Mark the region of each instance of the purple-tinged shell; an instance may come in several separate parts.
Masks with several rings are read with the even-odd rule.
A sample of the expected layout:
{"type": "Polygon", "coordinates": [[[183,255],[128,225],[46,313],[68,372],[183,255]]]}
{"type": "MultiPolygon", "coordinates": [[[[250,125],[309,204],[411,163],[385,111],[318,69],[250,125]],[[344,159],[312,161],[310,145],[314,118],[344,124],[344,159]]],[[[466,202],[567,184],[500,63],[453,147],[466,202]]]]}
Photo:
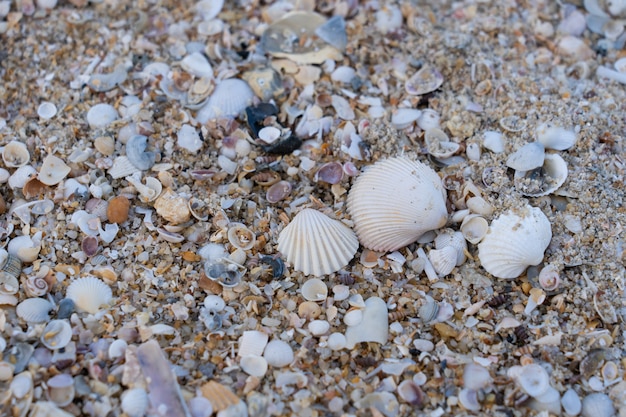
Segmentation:
{"type": "Polygon", "coordinates": [[[269,187],[266,194],[266,198],[268,202],[272,203],[276,203],[286,198],[290,193],[292,189],[292,185],[288,182],[283,180],[276,183],[269,187]]]}
{"type": "Polygon", "coordinates": [[[95,236],[87,236],[82,240],[81,247],[82,251],[88,256],[90,257],[96,254],[98,250],[98,238],[95,236]]]}
{"type": "Polygon", "coordinates": [[[344,172],[343,167],[339,162],[330,162],[321,166],[315,175],[315,181],[319,181],[324,182],[331,184],[338,184],[343,177],[344,172]]]}

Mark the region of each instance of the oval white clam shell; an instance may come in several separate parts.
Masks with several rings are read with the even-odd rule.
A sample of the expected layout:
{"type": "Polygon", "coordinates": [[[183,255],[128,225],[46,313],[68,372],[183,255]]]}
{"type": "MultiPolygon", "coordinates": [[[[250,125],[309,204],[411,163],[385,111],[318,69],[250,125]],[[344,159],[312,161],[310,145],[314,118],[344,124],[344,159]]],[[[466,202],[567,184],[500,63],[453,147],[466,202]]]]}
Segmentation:
{"type": "Polygon", "coordinates": [[[217,85],[213,93],[210,97],[206,105],[201,108],[198,112],[196,118],[200,123],[205,123],[210,120],[220,117],[230,118],[239,115],[252,101],[254,97],[254,92],[245,81],[238,79],[226,79],[217,85]]]}
{"type": "Polygon", "coordinates": [[[43,298],[28,298],[18,304],[16,308],[16,315],[29,323],[41,323],[46,322],[49,318],[49,313],[53,306],[50,302],[43,298]]]}
{"type": "Polygon", "coordinates": [[[392,113],[391,119],[391,123],[393,127],[399,130],[404,129],[412,125],[421,116],[422,112],[421,110],[412,108],[399,108],[392,113]]]}
{"type": "Polygon", "coordinates": [[[108,304],[112,297],[112,289],[103,281],[92,276],[75,279],[68,287],[65,296],[73,301],[78,309],[85,311],[91,314],[97,313],[102,305],[108,304]]]}
{"type": "Polygon", "coordinates": [[[74,380],[72,376],[68,374],[58,374],[46,381],[48,389],[47,395],[48,399],[60,407],[64,407],[68,405],[73,401],[75,394],[74,380]]]}
{"type": "Polygon", "coordinates": [[[11,141],[5,145],[2,151],[2,157],[6,167],[20,167],[25,165],[29,162],[30,158],[30,154],[25,144],[21,142],[15,141],[11,141]]]}
{"type": "Polygon", "coordinates": [[[478,245],[478,256],[483,267],[488,272],[499,278],[517,278],[528,266],[537,265],[543,260],[545,250],[551,241],[552,235],[550,222],[543,212],[538,208],[528,206],[519,210],[512,210],[501,215],[491,223],[488,233],[478,245]]]}
{"type": "Polygon", "coordinates": [[[442,227],[447,221],[446,197],[445,190],[439,177],[431,168],[419,162],[402,157],[398,157],[377,162],[359,176],[349,192],[347,203],[347,207],[354,223],[354,228],[362,245],[375,251],[394,251],[414,242],[424,233],[442,227]]]}
{"type": "Polygon", "coordinates": [[[316,278],[312,278],[307,280],[302,286],[301,291],[303,297],[308,301],[321,301],[325,300],[328,294],[328,288],[326,284],[321,280],[316,278]]]}
{"type": "Polygon", "coordinates": [[[478,215],[469,215],[464,218],[460,227],[460,230],[465,239],[469,242],[473,244],[478,244],[484,237],[489,229],[487,220],[482,217],[478,215]]]}
{"type": "Polygon", "coordinates": [[[582,408],[582,402],[579,396],[573,388],[569,388],[563,395],[561,399],[561,404],[566,414],[570,416],[576,416],[581,412],[582,408]]]}
{"type": "Polygon", "coordinates": [[[267,362],[270,366],[280,368],[288,365],[292,363],[294,359],[294,354],[293,350],[289,344],[281,340],[273,340],[268,343],[263,354],[263,355],[267,362]]]}
{"type": "Polygon", "coordinates": [[[278,238],[278,249],[293,266],[295,270],[301,271],[306,275],[313,275],[320,276],[329,274],[337,271],[349,263],[358,249],[358,240],[354,232],[340,221],[333,219],[314,209],[304,209],[296,215],[293,219],[281,232],[278,238]]]}
{"type": "Polygon", "coordinates": [[[91,128],[103,128],[110,124],[118,118],[118,113],[116,109],[112,105],[105,103],[99,103],[90,108],[87,114],[87,122],[91,128]]]}
{"type": "Polygon", "coordinates": [[[309,323],[308,328],[312,335],[316,336],[320,336],[326,334],[330,329],[330,324],[328,321],[324,320],[314,320],[309,323]]]}
{"type": "Polygon", "coordinates": [[[248,355],[241,358],[240,365],[242,370],[249,375],[257,377],[262,377],[266,374],[268,367],[268,363],[266,359],[262,356],[256,355],[248,355]]]}

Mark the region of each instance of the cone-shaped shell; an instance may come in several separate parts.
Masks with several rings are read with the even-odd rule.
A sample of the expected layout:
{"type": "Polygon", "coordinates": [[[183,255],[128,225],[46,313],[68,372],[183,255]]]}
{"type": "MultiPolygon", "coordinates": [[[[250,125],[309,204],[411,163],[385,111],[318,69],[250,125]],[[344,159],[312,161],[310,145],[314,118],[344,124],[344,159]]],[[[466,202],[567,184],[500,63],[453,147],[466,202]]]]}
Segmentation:
{"type": "Polygon", "coordinates": [[[523,209],[508,212],[493,221],[486,235],[478,246],[478,256],[484,269],[498,278],[516,278],[529,266],[539,264],[543,259],[545,250],[549,244],[552,236],[550,222],[540,209],[527,206],[523,209]]]}
{"type": "Polygon", "coordinates": [[[80,309],[92,314],[94,314],[100,310],[100,306],[109,302],[112,297],[112,289],[101,280],[97,278],[89,276],[90,277],[81,278],[73,281],[67,288],[66,297],[74,301],[75,305],[80,309]]]}
{"type": "Polygon", "coordinates": [[[348,264],[358,249],[358,240],[354,232],[340,221],[333,219],[314,209],[304,209],[294,217],[292,221],[280,234],[278,240],[278,249],[293,266],[295,270],[301,271],[307,275],[321,276],[335,272],[348,264]]]}
{"type": "Polygon", "coordinates": [[[354,227],[362,245],[374,251],[395,251],[415,241],[426,232],[440,228],[446,223],[448,213],[445,202],[446,197],[445,190],[439,177],[431,168],[417,161],[413,161],[407,158],[399,157],[377,162],[357,178],[348,196],[347,207],[354,223],[354,227]]]}

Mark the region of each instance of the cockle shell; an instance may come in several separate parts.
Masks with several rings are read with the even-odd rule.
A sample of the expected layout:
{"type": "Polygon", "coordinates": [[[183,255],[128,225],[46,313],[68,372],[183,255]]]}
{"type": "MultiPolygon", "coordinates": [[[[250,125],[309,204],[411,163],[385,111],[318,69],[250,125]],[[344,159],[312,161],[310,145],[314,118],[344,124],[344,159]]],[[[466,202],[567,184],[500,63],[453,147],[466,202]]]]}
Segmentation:
{"type": "Polygon", "coordinates": [[[253,91],[245,81],[238,79],[226,79],[218,84],[206,104],[198,112],[196,118],[202,124],[219,117],[234,118],[244,111],[246,107],[250,105],[255,95],[253,91]]]}
{"type": "Polygon", "coordinates": [[[272,340],[266,345],[263,355],[269,365],[278,368],[286,366],[292,363],[294,359],[294,353],[292,347],[288,343],[281,340],[272,340]]]}
{"type": "Polygon", "coordinates": [[[488,233],[478,245],[478,256],[483,267],[488,272],[499,278],[516,278],[529,266],[539,264],[543,259],[545,250],[551,241],[552,235],[550,222],[540,209],[528,206],[524,208],[510,211],[501,215],[491,223],[488,233]]]}
{"type": "Polygon", "coordinates": [[[457,255],[456,260],[456,266],[460,266],[465,262],[466,258],[467,244],[465,239],[462,233],[451,229],[445,229],[440,233],[438,234],[434,241],[436,249],[442,249],[445,247],[449,246],[453,247],[456,251],[457,255]]]}
{"type": "Polygon", "coordinates": [[[312,274],[317,276],[326,275],[337,271],[348,264],[358,249],[358,240],[353,231],[341,222],[333,219],[314,209],[304,209],[296,215],[290,223],[283,229],[278,238],[278,250],[283,254],[296,270],[301,271],[306,275],[312,274]]]}
{"type": "Polygon", "coordinates": [[[464,218],[460,228],[461,233],[467,241],[473,244],[478,244],[484,237],[489,229],[488,223],[486,219],[481,216],[477,215],[469,215],[464,218]]]}
{"type": "Polygon", "coordinates": [[[443,277],[451,273],[456,265],[458,252],[454,247],[450,246],[446,246],[440,249],[431,249],[428,254],[428,256],[433,266],[439,277],[443,277]]]}
{"type": "Polygon", "coordinates": [[[92,314],[94,314],[100,310],[100,306],[108,303],[112,298],[112,291],[110,287],[101,280],[91,276],[90,276],[74,280],[67,288],[66,297],[72,299],[78,308],[92,314]]]}
{"type": "Polygon", "coordinates": [[[71,169],[63,160],[53,155],[47,155],[43,162],[38,175],[38,179],[44,184],[51,186],[59,183],[70,173],[71,169]]]}
{"type": "Polygon", "coordinates": [[[438,175],[429,167],[419,162],[403,157],[398,157],[377,162],[358,177],[348,196],[347,207],[354,223],[354,228],[362,245],[375,251],[395,251],[415,241],[426,232],[442,227],[447,222],[446,192],[438,175]]]}
{"type": "Polygon", "coordinates": [[[25,144],[21,142],[16,141],[12,141],[5,145],[2,151],[2,157],[6,167],[20,167],[25,165],[29,162],[30,158],[30,154],[25,144]]]}
{"type": "Polygon", "coordinates": [[[244,331],[242,337],[240,338],[239,345],[238,356],[243,357],[250,355],[261,355],[266,347],[269,338],[268,334],[263,332],[254,330],[244,331]]]}
{"type": "Polygon", "coordinates": [[[126,155],[122,155],[114,159],[112,167],[108,170],[108,174],[114,179],[116,179],[129,176],[137,172],[142,171],[134,165],[126,155]]]}
{"type": "Polygon", "coordinates": [[[147,392],[144,388],[133,388],[122,393],[121,408],[124,413],[130,417],[140,417],[144,416],[149,404],[149,400],[147,392]]]}
{"type": "Polygon", "coordinates": [[[262,377],[266,374],[268,367],[268,363],[266,359],[262,356],[256,355],[248,355],[241,358],[240,365],[242,370],[249,375],[257,377],[262,377]]]}
{"type": "Polygon", "coordinates": [[[41,323],[47,321],[49,318],[49,311],[52,310],[53,306],[50,302],[43,298],[28,298],[17,305],[16,310],[16,315],[29,323],[41,323]]]}

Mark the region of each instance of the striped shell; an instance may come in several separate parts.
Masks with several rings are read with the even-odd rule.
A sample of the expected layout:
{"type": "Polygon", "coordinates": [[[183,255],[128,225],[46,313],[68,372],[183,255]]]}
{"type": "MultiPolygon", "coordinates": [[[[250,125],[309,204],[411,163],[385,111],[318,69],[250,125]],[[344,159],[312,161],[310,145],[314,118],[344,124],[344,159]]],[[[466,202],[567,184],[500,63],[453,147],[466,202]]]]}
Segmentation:
{"type": "Polygon", "coordinates": [[[53,306],[50,302],[43,298],[27,298],[16,306],[16,315],[29,323],[42,323],[48,321],[49,317],[49,311],[52,310],[53,306]]]}
{"type": "Polygon", "coordinates": [[[305,209],[296,215],[290,224],[283,229],[278,238],[278,249],[293,266],[295,270],[301,271],[305,274],[319,276],[329,274],[337,271],[349,263],[358,249],[358,239],[352,230],[339,221],[333,219],[314,209],[305,209]]]}
{"type": "Polygon", "coordinates": [[[251,104],[255,94],[245,81],[238,79],[226,79],[217,85],[207,104],[198,111],[196,119],[201,123],[205,123],[213,119],[220,117],[237,117],[245,108],[251,104]]]}
{"type": "Polygon", "coordinates": [[[540,209],[528,206],[519,210],[513,210],[503,214],[492,222],[486,235],[478,246],[478,256],[483,267],[488,272],[499,278],[515,278],[522,274],[528,266],[537,265],[543,260],[545,250],[549,244],[552,236],[550,222],[540,209]]]}
{"type": "Polygon", "coordinates": [[[74,280],[67,288],[66,297],[73,301],[78,309],[94,314],[99,311],[101,305],[106,304],[112,299],[112,291],[110,287],[101,280],[91,276],[74,280]]]}
{"type": "Polygon", "coordinates": [[[446,196],[445,190],[439,177],[431,168],[419,162],[403,157],[399,157],[377,162],[357,178],[348,196],[347,207],[354,223],[354,227],[362,245],[375,251],[394,251],[414,242],[426,232],[440,228],[446,223],[448,215],[445,202],[446,196]]]}

